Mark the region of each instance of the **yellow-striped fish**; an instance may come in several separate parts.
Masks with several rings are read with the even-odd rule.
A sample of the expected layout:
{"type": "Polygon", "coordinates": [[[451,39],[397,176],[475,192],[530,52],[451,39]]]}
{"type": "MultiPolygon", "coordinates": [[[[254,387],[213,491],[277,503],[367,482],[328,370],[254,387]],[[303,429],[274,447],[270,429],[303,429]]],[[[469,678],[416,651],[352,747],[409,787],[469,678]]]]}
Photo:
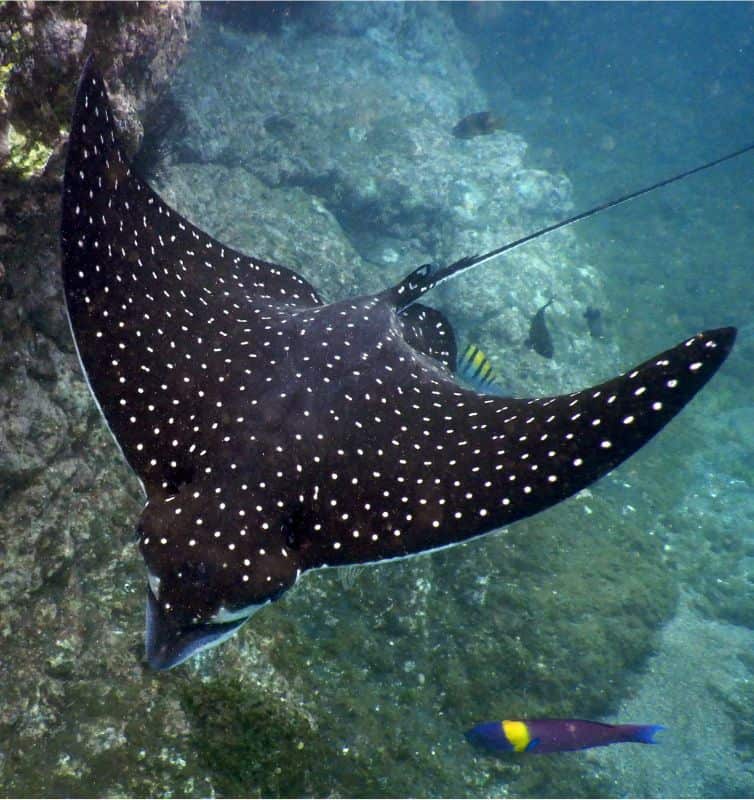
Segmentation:
{"type": "Polygon", "coordinates": [[[479,391],[485,392],[499,388],[497,381],[498,377],[484,352],[474,344],[469,344],[459,360],[457,374],[479,391]]]}

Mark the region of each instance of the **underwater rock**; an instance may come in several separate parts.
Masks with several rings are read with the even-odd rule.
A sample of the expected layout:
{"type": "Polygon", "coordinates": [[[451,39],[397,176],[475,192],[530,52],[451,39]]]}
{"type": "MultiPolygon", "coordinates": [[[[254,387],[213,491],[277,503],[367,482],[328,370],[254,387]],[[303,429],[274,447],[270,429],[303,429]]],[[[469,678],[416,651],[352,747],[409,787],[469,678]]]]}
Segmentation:
{"type": "Polygon", "coordinates": [[[412,13],[411,4],[396,0],[389,3],[339,3],[335,2],[315,3],[287,2],[252,3],[219,2],[206,4],[204,14],[206,18],[242,33],[257,33],[262,32],[272,35],[282,35],[284,30],[294,28],[300,34],[315,32],[323,34],[346,36],[365,36],[377,29],[393,35],[412,13]]]}
{"type": "Polygon", "coordinates": [[[68,433],[64,412],[52,401],[47,392],[40,390],[39,383],[27,374],[18,374],[13,384],[13,391],[8,403],[4,403],[0,415],[0,451],[3,455],[0,461],[0,497],[22,485],[50,463],[66,444],[68,433]]]}
{"type": "MultiPolygon", "coordinates": [[[[447,135],[462,102],[484,104],[458,44],[450,15],[437,9],[432,13],[421,11],[423,35],[444,42],[442,60],[434,53],[430,63],[444,62],[446,72],[458,62],[453,81],[411,58],[415,45],[414,27],[404,27],[389,41],[377,43],[368,37],[341,37],[335,59],[331,40],[320,34],[301,36],[295,49],[285,53],[285,80],[269,78],[281,72],[280,43],[273,37],[243,37],[206,25],[199,45],[178,75],[176,94],[183,103],[188,125],[185,140],[186,160],[241,165],[271,187],[297,186],[318,195],[328,207],[350,211],[349,227],[377,229],[405,240],[412,238],[408,223],[423,220],[424,227],[442,211],[437,192],[438,172],[463,178],[462,172],[479,172],[473,158],[461,160],[447,135]],[[219,50],[235,60],[238,67],[225,78],[209,54],[219,50]],[[270,117],[290,119],[296,126],[295,136],[283,130],[277,137],[270,128],[270,117]],[[196,87],[203,87],[197,102],[196,87]]],[[[501,136],[491,157],[498,172],[519,165],[525,144],[517,137],[501,136]]],[[[487,181],[499,184],[491,174],[487,181]]]]}
{"type": "Polygon", "coordinates": [[[395,35],[408,18],[413,16],[412,3],[399,2],[383,3],[347,3],[303,4],[301,14],[308,28],[324,33],[348,36],[362,36],[376,30],[389,35],[395,35]]]}
{"type": "Polygon", "coordinates": [[[565,214],[573,208],[571,181],[563,174],[554,174],[538,169],[521,169],[511,176],[518,200],[522,207],[528,211],[556,216],[565,214]]]}
{"type": "MultiPolygon", "coordinates": [[[[101,54],[109,83],[114,89],[114,102],[119,112],[123,135],[133,150],[143,131],[136,108],[142,109],[159,95],[184,51],[190,33],[200,18],[200,4],[171,0],[165,3],[76,4],[72,3],[6,3],[0,6],[0,49],[4,49],[7,73],[4,77],[9,123],[26,141],[15,159],[17,164],[33,147],[45,147],[48,153],[64,138],[69,124],[70,107],[85,49],[101,54]]],[[[7,165],[13,168],[14,158],[12,153],[7,165]]]]}

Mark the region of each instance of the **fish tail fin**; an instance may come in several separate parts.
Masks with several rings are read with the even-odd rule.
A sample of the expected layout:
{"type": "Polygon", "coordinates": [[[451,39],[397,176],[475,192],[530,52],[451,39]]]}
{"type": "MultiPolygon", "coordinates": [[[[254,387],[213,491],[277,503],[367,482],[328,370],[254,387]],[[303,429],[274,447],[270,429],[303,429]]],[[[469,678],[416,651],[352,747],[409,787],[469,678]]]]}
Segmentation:
{"type": "Polygon", "coordinates": [[[666,729],[664,725],[625,725],[628,741],[646,744],[659,744],[655,739],[657,733],[666,729]]]}

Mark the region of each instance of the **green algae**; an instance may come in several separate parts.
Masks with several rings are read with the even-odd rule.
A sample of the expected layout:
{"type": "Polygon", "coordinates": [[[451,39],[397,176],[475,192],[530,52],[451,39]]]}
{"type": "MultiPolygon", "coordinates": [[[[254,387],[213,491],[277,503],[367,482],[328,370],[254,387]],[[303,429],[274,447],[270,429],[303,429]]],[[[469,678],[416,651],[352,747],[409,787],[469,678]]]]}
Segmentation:
{"type": "MultiPolygon", "coordinates": [[[[43,170],[54,148],[43,141],[16,129],[13,125],[9,124],[6,131],[8,151],[7,159],[2,168],[8,173],[24,179],[40,174],[43,170]]],[[[0,102],[4,102],[6,97],[6,90],[15,65],[11,61],[0,65],[0,102]]],[[[11,44],[17,46],[21,35],[16,32],[10,37],[11,44]]]]}
{"type": "Polygon", "coordinates": [[[11,63],[0,64],[0,99],[5,99],[6,93],[6,89],[9,78],[13,68],[11,63]]]}
{"type": "Polygon", "coordinates": [[[10,148],[6,169],[22,178],[28,178],[40,174],[46,165],[53,148],[40,141],[35,141],[10,126],[9,131],[9,142],[10,148]]]}
{"type": "Polygon", "coordinates": [[[191,723],[191,738],[202,768],[209,777],[215,791],[222,796],[304,796],[312,792],[313,776],[321,774],[323,766],[332,763],[334,755],[318,736],[310,721],[288,704],[235,677],[221,676],[199,684],[184,682],[181,691],[182,704],[191,723]]]}
{"type": "Polygon", "coordinates": [[[139,695],[136,685],[108,686],[104,692],[94,692],[89,681],[78,680],[67,683],[61,702],[66,702],[66,724],[48,729],[43,739],[35,741],[17,737],[18,749],[10,754],[5,767],[10,779],[4,784],[3,791],[18,796],[80,797],[201,795],[210,789],[209,784],[196,775],[180,746],[169,736],[157,714],[145,718],[132,712],[139,695]],[[105,717],[118,719],[115,724],[98,727],[97,722],[105,717]]]}
{"type": "MultiPolygon", "coordinates": [[[[25,179],[41,173],[45,166],[53,149],[50,145],[8,124],[6,131],[8,154],[2,169],[7,173],[25,179]]],[[[5,48],[4,61],[0,66],[0,103],[5,104],[7,88],[12,76],[16,64],[23,55],[23,42],[21,33],[17,30],[12,30],[4,39],[5,48]]]]}

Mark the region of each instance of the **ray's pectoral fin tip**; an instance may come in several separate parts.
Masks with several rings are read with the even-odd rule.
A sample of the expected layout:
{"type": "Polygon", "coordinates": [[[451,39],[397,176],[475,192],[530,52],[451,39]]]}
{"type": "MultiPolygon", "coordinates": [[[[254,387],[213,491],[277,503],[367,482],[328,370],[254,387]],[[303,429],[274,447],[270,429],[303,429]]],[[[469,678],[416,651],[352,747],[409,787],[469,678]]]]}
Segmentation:
{"type": "MultiPolygon", "coordinates": [[[[66,304],[82,367],[109,427],[149,497],[139,523],[140,548],[149,574],[146,625],[147,659],[154,668],[167,669],[232,635],[255,611],[290,588],[305,570],[405,557],[467,540],[547,508],[591,484],[642,446],[686,404],[723,362],[736,336],[732,327],[698,335],[612,380],[582,392],[550,398],[514,399],[477,393],[456,383],[457,351],[453,328],[443,314],[416,301],[434,285],[488,257],[464,258],[447,268],[422,267],[395,287],[379,294],[324,305],[313,287],[290,269],[243,255],[210,238],[171,209],[132,170],[118,143],[106,90],[90,59],[79,84],[65,172],[61,237],[66,304]]],[[[473,355],[465,354],[459,368],[468,372],[473,355]]]]}

